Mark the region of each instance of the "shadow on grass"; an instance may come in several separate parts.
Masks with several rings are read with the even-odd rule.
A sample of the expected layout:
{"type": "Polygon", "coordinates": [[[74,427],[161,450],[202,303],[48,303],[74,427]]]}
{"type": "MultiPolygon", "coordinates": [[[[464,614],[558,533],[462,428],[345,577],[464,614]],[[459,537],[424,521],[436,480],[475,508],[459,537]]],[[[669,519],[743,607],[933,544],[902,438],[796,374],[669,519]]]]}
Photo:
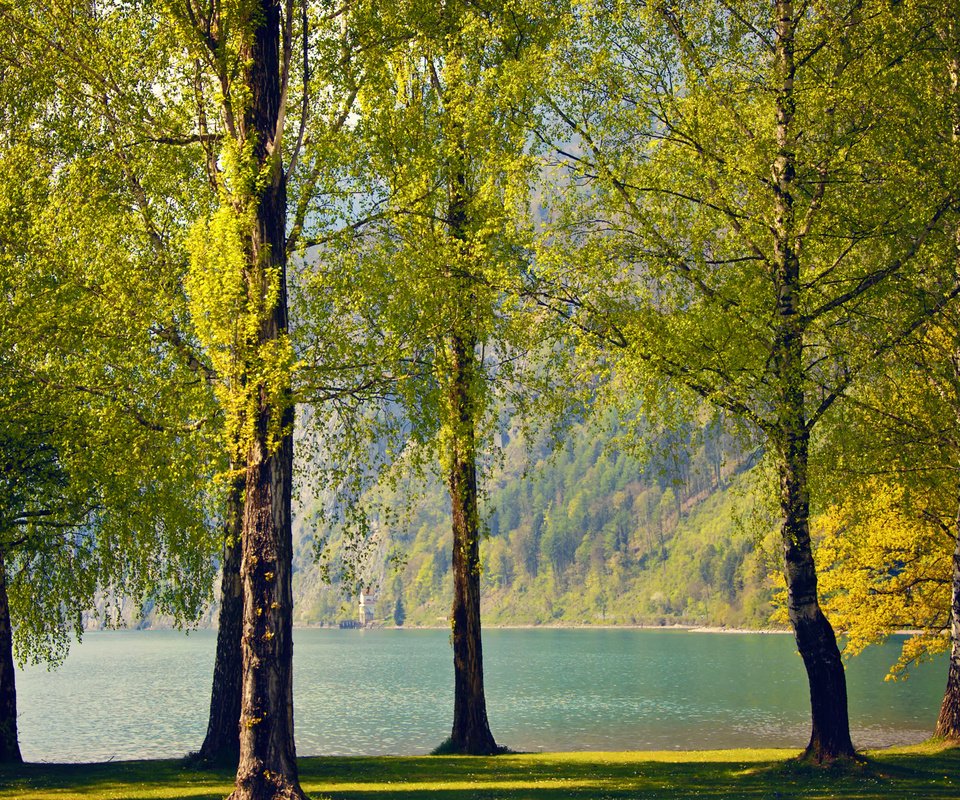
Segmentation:
{"type": "Polygon", "coordinates": [[[160,798],[179,798],[201,800],[225,797],[233,783],[235,770],[199,770],[186,767],[182,761],[168,760],[148,761],[144,760],[86,764],[28,764],[17,767],[0,766],[0,798],[7,800],[34,798],[55,798],[59,800],[72,800],[77,797],[86,800],[156,800],[160,798]]]}
{"type": "MultiPolygon", "coordinates": [[[[662,799],[755,800],[817,799],[837,797],[861,800],[960,798],[960,750],[943,750],[875,754],[863,763],[817,767],[791,760],[781,751],[732,751],[713,753],[591,753],[507,755],[492,758],[447,756],[301,759],[300,766],[301,785],[311,797],[338,800],[550,800],[573,798],[588,800],[662,799]]],[[[218,800],[228,794],[233,784],[233,770],[195,771],[174,760],[86,765],[35,765],[0,769],[0,800],[157,800],[161,798],[184,798],[188,800],[218,800]]]]}

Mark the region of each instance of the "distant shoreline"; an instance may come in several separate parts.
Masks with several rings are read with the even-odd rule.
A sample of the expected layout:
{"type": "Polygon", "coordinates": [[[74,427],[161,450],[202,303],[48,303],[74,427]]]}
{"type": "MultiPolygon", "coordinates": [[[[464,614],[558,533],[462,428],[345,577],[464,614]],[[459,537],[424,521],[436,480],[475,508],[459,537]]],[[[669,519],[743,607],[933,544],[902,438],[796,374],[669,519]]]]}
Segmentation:
{"type": "MultiPolygon", "coordinates": [[[[681,624],[660,625],[656,624],[608,624],[546,623],[544,624],[517,624],[483,625],[484,630],[634,630],[669,631],[698,633],[745,634],[792,634],[789,628],[767,628],[759,629],[681,624]]],[[[384,630],[446,630],[449,625],[406,625],[402,626],[386,625],[376,625],[373,629],[384,630]]],[[[336,625],[311,625],[294,625],[294,630],[307,630],[338,629],[336,625]]]]}
{"type": "MultiPolygon", "coordinates": [[[[606,624],[546,623],[544,624],[523,624],[483,625],[486,630],[637,630],[719,634],[749,634],[776,635],[793,634],[792,628],[761,628],[757,629],[733,627],[680,624],[661,625],[651,624],[606,624]]],[[[168,624],[159,624],[140,627],[134,625],[120,626],[113,628],[90,627],[84,629],[84,635],[94,633],[168,631],[178,631],[175,626],[168,624]]],[[[387,625],[374,625],[372,630],[448,630],[449,626],[444,624],[428,625],[418,625],[412,624],[403,626],[387,625]]],[[[341,630],[337,624],[294,624],[294,630],[341,630]]],[[[217,631],[217,625],[202,625],[192,628],[184,628],[180,632],[190,633],[204,631],[217,631]]],[[[918,630],[899,629],[889,635],[911,636],[923,633],[918,630]]]]}

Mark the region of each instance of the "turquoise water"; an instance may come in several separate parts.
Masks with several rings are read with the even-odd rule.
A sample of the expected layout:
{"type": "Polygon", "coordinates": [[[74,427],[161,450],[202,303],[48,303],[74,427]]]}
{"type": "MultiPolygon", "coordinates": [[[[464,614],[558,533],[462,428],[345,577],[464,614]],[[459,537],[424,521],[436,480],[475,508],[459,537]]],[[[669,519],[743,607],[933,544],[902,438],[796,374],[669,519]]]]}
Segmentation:
{"type": "MultiPolygon", "coordinates": [[[[769,746],[803,747],[809,733],[807,689],[802,665],[791,636],[604,629],[520,629],[485,631],[484,640],[488,713],[497,742],[518,750],[631,749],[675,749],[769,746]]],[[[214,632],[124,631],[87,634],[58,671],[32,667],[18,673],[19,727],[23,758],[32,761],[88,761],[179,756],[199,748],[205,731],[215,639],[214,632]]],[[[295,722],[298,754],[415,754],[428,752],[448,736],[452,715],[452,655],[446,630],[295,630],[295,722]]],[[[868,651],[847,665],[851,718],[856,746],[871,747],[922,741],[931,734],[945,683],[945,659],[923,666],[906,683],[883,682],[883,675],[896,656],[897,644],[868,651]]]]}

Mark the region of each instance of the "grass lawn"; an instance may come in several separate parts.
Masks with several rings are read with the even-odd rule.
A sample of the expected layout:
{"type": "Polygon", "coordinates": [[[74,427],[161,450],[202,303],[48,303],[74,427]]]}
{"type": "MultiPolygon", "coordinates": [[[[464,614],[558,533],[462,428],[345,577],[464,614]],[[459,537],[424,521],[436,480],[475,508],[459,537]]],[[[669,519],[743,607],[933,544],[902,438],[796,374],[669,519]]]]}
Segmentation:
{"type": "MultiPolygon", "coordinates": [[[[311,798],[341,800],[557,800],[562,797],[595,800],[672,798],[787,800],[791,798],[844,798],[914,800],[933,798],[960,798],[960,749],[931,744],[866,753],[866,763],[840,768],[818,768],[792,762],[793,750],[736,750],[687,752],[561,753],[508,755],[489,758],[451,757],[397,757],[309,758],[300,760],[301,784],[311,798]]],[[[0,768],[0,800],[153,800],[157,798],[182,798],[186,800],[221,800],[232,790],[232,771],[200,772],[184,767],[181,762],[166,760],[82,765],[31,764],[16,768],[0,768]]]]}

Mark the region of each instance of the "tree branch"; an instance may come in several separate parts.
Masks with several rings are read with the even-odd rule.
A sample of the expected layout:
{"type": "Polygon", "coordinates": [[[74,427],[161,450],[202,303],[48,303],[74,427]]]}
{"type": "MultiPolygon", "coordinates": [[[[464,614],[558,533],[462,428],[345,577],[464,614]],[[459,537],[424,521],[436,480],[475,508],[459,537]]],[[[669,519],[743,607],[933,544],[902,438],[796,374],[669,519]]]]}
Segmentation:
{"type": "Polygon", "coordinates": [[[825,314],[850,302],[898,271],[904,264],[916,255],[936,228],[939,221],[943,216],[955,203],[953,196],[947,196],[941,202],[918,236],[913,239],[905,254],[898,258],[892,260],[884,267],[865,276],[851,289],[824,303],[809,313],[799,317],[798,325],[805,327],[825,314]]]}

